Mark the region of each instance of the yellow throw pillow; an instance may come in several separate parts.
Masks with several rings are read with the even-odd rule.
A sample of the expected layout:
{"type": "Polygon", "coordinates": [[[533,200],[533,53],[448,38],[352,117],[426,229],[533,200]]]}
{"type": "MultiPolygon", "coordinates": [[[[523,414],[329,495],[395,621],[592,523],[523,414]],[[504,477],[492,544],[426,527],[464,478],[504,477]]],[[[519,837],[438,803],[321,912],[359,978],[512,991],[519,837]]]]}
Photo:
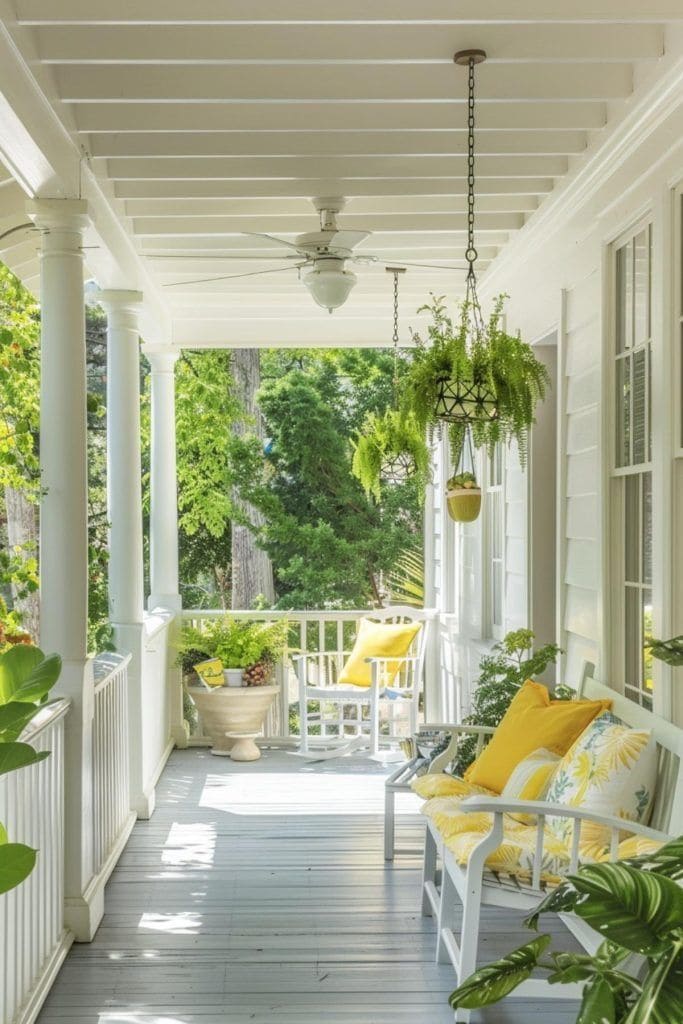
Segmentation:
{"type": "Polygon", "coordinates": [[[209,687],[218,687],[224,685],[223,668],[223,664],[221,660],[216,658],[204,661],[195,665],[194,667],[201,680],[209,687]]]}
{"type": "MultiPolygon", "coordinates": [[[[561,759],[558,755],[543,748],[534,752],[518,764],[512,772],[502,792],[502,797],[512,800],[526,800],[533,801],[545,799],[548,790],[561,759]]],[[[514,819],[525,824],[533,824],[536,820],[535,815],[523,814],[513,814],[514,819]]]]}
{"type": "MultiPolygon", "coordinates": [[[[420,622],[395,624],[379,623],[361,618],[354,647],[343,668],[338,680],[339,684],[370,687],[372,682],[372,666],[364,660],[369,657],[388,658],[405,656],[409,651],[413,642],[421,627],[420,622]]],[[[400,661],[388,663],[384,668],[380,684],[386,686],[392,682],[400,667],[400,661]]]]}
{"type": "Polygon", "coordinates": [[[611,706],[611,700],[592,701],[586,700],[569,701],[551,700],[547,688],[541,684],[528,679],[515,696],[492,738],[479,757],[467,770],[464,777],[470,782],[501,793],[516,766],[536,750],[544,748],[563,757],[578,737],[596,716],[611,706]]]}

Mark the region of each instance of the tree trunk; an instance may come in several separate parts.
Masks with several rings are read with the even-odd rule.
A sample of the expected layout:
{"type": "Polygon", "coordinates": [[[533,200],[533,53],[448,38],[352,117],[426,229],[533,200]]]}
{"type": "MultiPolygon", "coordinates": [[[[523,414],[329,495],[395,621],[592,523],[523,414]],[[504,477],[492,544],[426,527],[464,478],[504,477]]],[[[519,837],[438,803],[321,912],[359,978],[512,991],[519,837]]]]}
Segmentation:
{"type": "MultiPolygon", "coordinates": [[[[38,539],[36,506],[29,502],[22,492],[10,487],[5,487],[5,502],[7,521],[8,547],[11,553],[20,548],[20,556],[24,561],[38,556],[38,539]]],[[[31,636],[38,643],[40,622],[40,600],[38,590],[23,598],[18,596],[17,588],[12,586],[13,609],[21,614],[23,627],[31,636]]]]}
{"type": "MultiPolygon", "coordinates": [[[[231,603],[233,609],[250,609],[259,597],[265,598],[267,604],[272,605],[275,599],[272,563],[266,552],[257,546],[254,532],[264,525],[264,519],[260,511],[241,499],[237,491],[233,488],[232,499],[234,506],[252,525],[252,529],[239,523],[232,522],[232,596],[231,603]]],[[[232,366],[236,395],[244,410],[244,419],[235,420],[232,431],[238,436],[253,433],[263,437],[263,429],[261,415],[256,402],[256,393],[260,385],[260,368],[259,351],[255,349],[236,349],[233,354],[232,366]]]]}

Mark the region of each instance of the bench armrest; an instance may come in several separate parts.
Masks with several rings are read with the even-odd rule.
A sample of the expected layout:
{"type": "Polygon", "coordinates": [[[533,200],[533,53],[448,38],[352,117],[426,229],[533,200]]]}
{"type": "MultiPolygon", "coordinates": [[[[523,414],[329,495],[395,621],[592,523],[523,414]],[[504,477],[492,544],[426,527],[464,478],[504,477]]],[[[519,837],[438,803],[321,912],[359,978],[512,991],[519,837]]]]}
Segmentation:
{"type": "Polygon", "coordinates": [[[468,736],[475,736],[479,738],[481,747],[484,738],[492,736],[495,731],[495,726],[482,726],[446,723],[425,723],[418,731],[424,730],[448,732],[452,735],[446,749],[434,758],[430,764],[427,774],[434,774],[439,773],[445,769],[449,763],[455,759],[461,738],[468,736]]]}

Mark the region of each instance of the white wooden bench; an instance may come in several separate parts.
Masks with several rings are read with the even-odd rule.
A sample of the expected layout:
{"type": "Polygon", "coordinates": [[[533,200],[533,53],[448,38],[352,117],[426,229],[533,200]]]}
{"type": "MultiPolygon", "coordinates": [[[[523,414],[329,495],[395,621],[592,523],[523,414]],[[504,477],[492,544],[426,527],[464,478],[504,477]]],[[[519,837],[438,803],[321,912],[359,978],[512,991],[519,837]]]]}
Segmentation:
{"type": "MultiPolygon", "coordinates": [[[[464,813],[487,812],[493,814],[492,829],[473,850],[466,866],[460,865],[444,844],[438,829],[429,821],[426,829],[423,870],[423,913],[436,916],[438,920],[437,962],[452,962],[459,986],[480,966],[477,961],[481,906],[490,905],[518,909],[522,913],[534,908],[546,893],[540,878],[545,818],[554,815],[574,818],[569,871],[575,870],[578,860],[581,821],[590,821],[605,826],[610,835],[610,859],[615,860],[620,838],[625,833],[666,840],[683,832],[683,730],[648,711],[593,678],[593,665],[586,664],[578,695],[591,699],[612,699],[612,712],[630,726],[651,730],[658,746],[659,756],[657,783],[653,809],[648,826],[547,802],[504,801],[500,798],[477,796],[464,800],[459,808],[464,813]],[[537,815],[537,836],[533,875],[529,885],[486,869],[486,859],[502,842],[505,813],[537,815]],[[458,937],[455,933],[459,902],[462,906],[462,918],[458,937]]],[[[544,980],[528,979],[507,998],[580,998],[582,986],[551,986],[544,980]]],[[[431,765],[430,772],[440,772],[454,757],[460,737],[478,733],[480,750],[494,730],[486,727],[450,726],[452,739],[448,749],[431,765]]],[[[559,915],[564,923],[589,954],[593,954],[603,938],[575,915],[559,915]]],[[[469,1021],[469,1011],[459,1009],[455,1021],[469,1021]]]]}

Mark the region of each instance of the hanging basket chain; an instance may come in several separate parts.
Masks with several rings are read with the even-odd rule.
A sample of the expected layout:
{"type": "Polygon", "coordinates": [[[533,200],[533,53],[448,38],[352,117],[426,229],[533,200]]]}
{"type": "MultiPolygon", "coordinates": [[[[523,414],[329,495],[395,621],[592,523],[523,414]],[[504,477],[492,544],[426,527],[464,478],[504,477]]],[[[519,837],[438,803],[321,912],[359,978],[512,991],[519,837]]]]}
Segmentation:
{"type": "Polygon", "coordinates": [[[393,388],[393,396],[394,408],[398,409],[398,394],[399,386],[398,363],[399,325],[398,301],[399,295],[398,291],[399,287],[399,271],[393,268],[393,342],[393,378],[392,382],[393,388]]]}
{"type": "Polygon", "coordinates": [[[475,265],[478,255],[475,243],[475,210],[476,188],[475,165],[475,68],[477,61],[474,55],[470,55],[467,62],[468,72],[468,113],[467,120],[468,142],[467,171],[467,219],[468,241],[465,256],[468,266],[466,282],[466,301],[468,305],[472,322],[473,332],[477,337],[484,329],[483,317],[478,297],[475,265]]]}

